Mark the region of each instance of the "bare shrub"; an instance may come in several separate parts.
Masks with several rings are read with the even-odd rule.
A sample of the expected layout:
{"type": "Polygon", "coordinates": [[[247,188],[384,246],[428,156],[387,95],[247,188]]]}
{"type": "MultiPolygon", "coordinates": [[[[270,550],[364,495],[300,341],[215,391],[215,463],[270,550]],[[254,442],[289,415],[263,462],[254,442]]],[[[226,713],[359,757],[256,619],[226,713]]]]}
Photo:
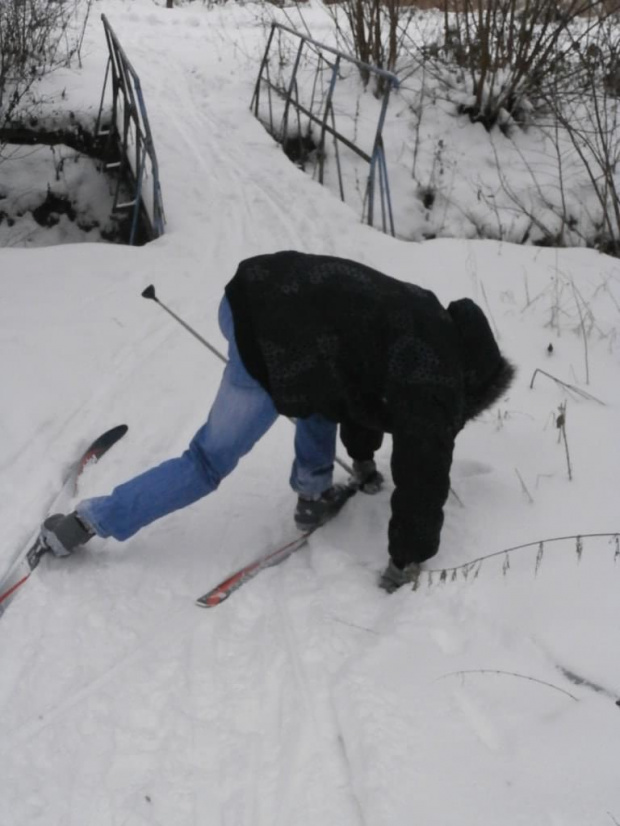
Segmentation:
{"type": "Polygon", "coordinates": [[[572,87],[559,89],[551,85],[546,91],[546,103],[553,117],[567,137],[587,176],[597,207],[592,219],[596,229],[595,246],[608,254],[620,255],[620,195],[617,173],[620,162],[620,34],[615,20],[607,18],[600,21],[595,29],[589,30],[588,37],[574,44],[573,53],[577,66],[572,87]]]}
{"type": "MultiPolygon", "coordinates": [[[[72,59],[79,51],[83,34],[75,29],[78,7],[77,2],[53,2],[49,0],[0,0],[0,149],[2,145],[2,133],[28,104],[34,103],[34,89],[41,79],[57,68],[69,65],[72,59]]],[[[90,8],[90,1],[84,5],[86,16],[90,8]]]]}
{"type": "MultiPolygon", "coordinates": [[[[355,55],[358,60],[393,73],[403,48],[403,43],[409,21],[416,11],[412,6],[407,6],[396,0],[331,0],[326,6],[335,24],[338,37],[343,49],[355,55]],[[342,16],[347,24],[343,25],[342,16]]],[[[377,92],[382,93],[385,80],[381,78],[376,78],[377,92]]],[[[371,75],[362,68],[361,72],[363,83],[368,84],[371,75]]]]}
{"type": "Polygon", "coordinates": [[[604,14],[603,0],[571,0],[559,6],[556,0],[459,0],[457,7],[451,0],[443,0],[443,42],[420,46],[421,58],[434,65],[438,76],[445,76],[446,68],[457,69],[465,91],[459,110],[489,130],[497,124],[504,127],[509,123],[527,123],[532,104],[543,99],[545,90],[552,79],[569,82],[572,68],[571,59],[576,44],[586,38],[591,27],[598,25],[598,17],[593,19],[594,14],[604,14]]]}

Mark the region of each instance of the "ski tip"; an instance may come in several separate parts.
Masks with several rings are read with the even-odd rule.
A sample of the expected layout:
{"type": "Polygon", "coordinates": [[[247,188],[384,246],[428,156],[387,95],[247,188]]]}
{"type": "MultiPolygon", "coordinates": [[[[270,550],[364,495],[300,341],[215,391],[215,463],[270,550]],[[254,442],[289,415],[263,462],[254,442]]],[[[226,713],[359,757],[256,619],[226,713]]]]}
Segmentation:
{"type": "Polygon", "coordinates": [[[104,434],[107,438],[108,441],[115,441],[123,437],[127,433],[129,428],[127,424],[122,424],[116,426],[112,428],[104,434]]]}
{"type": "Polygon", "coordinates": [[[128,432],[128,425],[122,424],[114,427],[106,431],[97,438],[90,446],[87,452],[90,456],[94,455],[98,457],[109,450],[114,445],[128,432]]]}
{"type": "Polygon", "coordinates": [[[97,461],[126,434],[129,428],[125,423],[114,427],[99,436],[88,448],[81,457],[78,467],[78,475],[89,463],[97,461]]]}

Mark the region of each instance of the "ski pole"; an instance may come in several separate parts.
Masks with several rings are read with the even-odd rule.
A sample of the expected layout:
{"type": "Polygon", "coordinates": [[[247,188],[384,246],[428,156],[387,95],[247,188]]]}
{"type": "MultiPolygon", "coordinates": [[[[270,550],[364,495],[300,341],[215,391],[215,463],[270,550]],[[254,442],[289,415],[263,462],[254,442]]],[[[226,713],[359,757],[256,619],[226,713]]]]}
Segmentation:
{"type": "Polygon", "coordinates": [[[157,297],[154,286],[150,285],[140,294],[145,298],[154,300],[160,306],[190,333],[224,363],[227,363],[227,358],[214,347],[195,330],[162,302],[157,297]]]}
{"type": "MultiPolygon", "coordinates": [[[[188,324],[162,302],[158,298],[153,285],[150,285],[140,294],[145,298],[153,300],[192,335],[224,363],[228,363],[228,359],[222,354],[188,324]]],[[[334,461],[343,468],[349,475],[353,474],[352,468],[336,456],[334,461]]],[[[288,419],[292,422],[295,423],[295,419],[288,419]]]]}

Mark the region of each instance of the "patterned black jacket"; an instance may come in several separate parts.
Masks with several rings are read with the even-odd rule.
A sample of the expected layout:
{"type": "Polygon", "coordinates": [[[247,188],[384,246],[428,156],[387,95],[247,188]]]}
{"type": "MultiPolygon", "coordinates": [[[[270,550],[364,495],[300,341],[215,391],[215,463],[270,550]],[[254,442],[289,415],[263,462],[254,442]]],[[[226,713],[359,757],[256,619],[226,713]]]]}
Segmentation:
{"type": "Polygon", "coordinates": [[[280,414],[302,418],[317,413],[342,424],[341,431],[357,434],[346,445],[352,458],[368,458],[362,444],[377,444],[377,433],[391,432],[393,441],[391,467],[394,486],[389,534],[389,553],[398,566],[427,559],[437,552],[443,519],[443,507],[449,492],[449,476],[455,437],[466,421],[494,402],[509,386],[514,370],[500,353],[485,316],[475,303],[465,298],[444,309],[432,292],[400,281],[358,263],[344,259],[285,251],[244,260],[225,289],[233,314],[237,344],[246,369],[267,390],[280,414]]]}

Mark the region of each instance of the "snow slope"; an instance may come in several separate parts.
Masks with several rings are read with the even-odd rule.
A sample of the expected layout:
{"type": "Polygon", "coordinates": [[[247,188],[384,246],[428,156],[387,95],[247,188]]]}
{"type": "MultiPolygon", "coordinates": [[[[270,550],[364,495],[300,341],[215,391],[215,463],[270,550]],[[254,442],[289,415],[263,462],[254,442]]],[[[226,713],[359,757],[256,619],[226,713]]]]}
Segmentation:
{"type": "MultiPolygon", "coordinates": [[[[247,110],[264,32],[255,7],[181,8],[171,12],[144,2],[101,2],[141,77],[162,171],[169,232],[143,249],[83,244],[33,250],[0,249],[0,562],[6,566],[45,514],[69,459],[105,428],[126,421],[130,432],[81,482],[80,497],[105,493],[116,483],[183,449],[202,422],[216,391],[222,365],[139,292],[150,282],[163,300],[219,348],[224,347],[215,316],[223,287],[242,257],[288,247],[354,258],[435,290],[444,302],[468,294],[486,308],[520,379],[508,397],[459,436],[440,554],[429,564],[433,569],[451,568],[515,545],[535,544],[388,597],[375,586],[386,559],[389,483],[389,443],[377,458],[388,479],[386,490],[374,498],[357,496],[338,519],[282,566],[265,572],[216,610],[199,611],[193,600],[263,548],[290,536],[294,496],[287,486],[292,455],[292,426],[280,420],[218,493],[146,529],[127,544],[93,540],[84,553],[65,561],[46,560],[0,622],[0,823],[2,826],[607,826],[620,821],[619,545],[612,535],[536,544],[556,537],[617,532],[620,264],[615,259],[585,251],[515,247],[494,242],[435,241],[420,246],[390,239],[359,224],[356,214],[292,166],[247,110]],[[566,426],[573,480],[555,421],[559,405],[567,402],[566,426]],[[542,370],[596,398],[582,398],[534,370],[542,370]]],[[[61,78],[72,106],[97,98],[104,67],[104,41],[97,19],[87,31],[88,55],[82,75],[61,78]]]]}

